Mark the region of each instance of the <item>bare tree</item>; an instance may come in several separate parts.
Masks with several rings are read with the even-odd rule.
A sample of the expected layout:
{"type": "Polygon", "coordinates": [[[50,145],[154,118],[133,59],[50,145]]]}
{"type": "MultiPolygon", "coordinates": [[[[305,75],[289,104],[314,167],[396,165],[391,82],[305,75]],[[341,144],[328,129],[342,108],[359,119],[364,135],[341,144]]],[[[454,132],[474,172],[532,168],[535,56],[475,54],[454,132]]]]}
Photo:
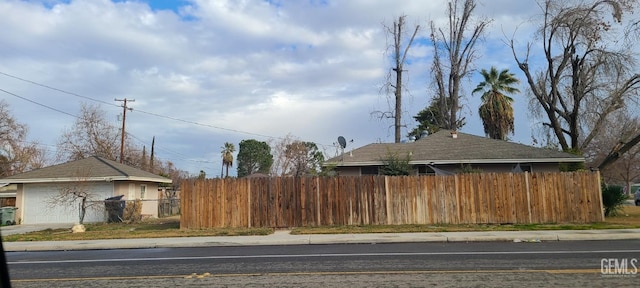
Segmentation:
{"type": "Polygon", "coordinates": [[[174,190],[179,190],[179,186],[182,180],[188,179],[190,177],[188,172],[180,169],[175,166],[173,162],[169,161],[164,162],[157,159],[155,161],[156,165],[155,172],[162,176],[166,177],[171,179],[174,190]]]}
{"type": "Polygon", "coordinates": [[[321,165],[325,158],[323,154],[315,143],[302,141],[289,134],[287,136],[276,142],[271,145],[274,157],[274,161],[271,167],[271,175],[284,176],[293,176],[298,177],[308,175],[318,175],[322,169],[321,165]]]}
{"type": "Polygon", "coordinates": [[[292,164],[289,158],[287,158],[286,152],[287,146],[299,140],[290,133],[283,138],[278,141],[272,141],[269,143],[272,148],[272,152],[274,161],[271,167],[271,175],[277,176],[281,176],[285,175],[290,168],[292,164]]]}
{"type": "Polygon", "coordinates": [[[475,45],[483,34],[490,21],[479,19],[474,22],[473,13],[477,5],[475,0],[455,0],[448,2],[447,10],[448,24],[446,28],[438,28],[434,21],[430,21],[430,36],[434,51],[432,69],[433,83],[435,87],[435,94],[434,99],[440,112],[439,126],[444,129],[456,130],[464,125],[464,118],[459,115],[461,93],[461,82],[471,70],[473,61],[477,59],[475,45]]]}
{"type": "Polygon", "coordinates": [[[87,211],[92,208],[96,208],[104,202],[97,201],[99,195],[94,194],[90,186],[89,178],[90,172],[88,171],[76,171],[74,175],[77,175],[74,180],[65,185],[61,186],[56,194],[52,195],[47,201],[50,207],[54,207],[56,206],[61,207],[70,211],[75,211],[76,207],[78,207],[79,217],[79,224],[83,224],[87,211]]]}
{"type": "Polygon", "coordinates": [[[288,162],[292,164],[286,172],[286,174],[296,177],[299,177],[307,175],[317,175],[320,173],[322,166],[322,162],[324,162],[324,156],[322,152],[320,152],[316,144],[312,142],[296,141],[286,146],[285,152],[286,158],[290,160],[288,162]]]}
{"type": "Polygon", "coordinates": [[[80,117],[76,119],[74,124],[71,129],[63,132],[58,142],[59,151],[58,160],[77,160],[92,156],[98,156],[115,161],[118,159],[120,138],[118,128],[113,125],[106,120],[105,113],[96,105],[83,104],[80,117]]]}
{"type": "MultiPolygon", "coordinates": [[[[628,43],[623,43],[623,13],[632,13],[637,4],[637,0],[613,0],[561,1],[545,0],[541,5],[543,15],[539,30],[541,45],[528,44],[525,57],[517,56],[514,40],[510,42],[514,57],[519,67],[525,74],[531,95],[532,94],[545,128],[551,130],[555,140],[562,150],[579,154],[589,147],[595,137],[605,129],[607,120],[612,113],[624,107],[636,96],[640,87],[640,74],[634,73],[635,59],[628,43]],[[541,67],[531,67],[529,61],[532,49],[541,47],[545,62],[541,67]]],[[[625,143],[612,151],[598,167],[603,168],[640,141],[640,133],[638,136],[620,140],[625,143]]]]}
{"type": "Polygon", "coordinates": [[[403,75],[404,70],[404,66],[408,52],[421,26],[416,25],[412,34],[408,34],[404,31],[406,15],[401,15],[398,20],[393,22],[393,28],[383,24],[387,34],[393,38],[393,44],[387,47],[387,52],[392,49],[393,55],[394,67],[390,69],[387,75],[387,82],[384,84],[383,89],[387,95],[393,94],[395,104],[393,112],[389,111],[385,112],[381,111],[376,111],[371,113],[381,118],[394,118],[395,143],[399,143],[401,139],[401,130],[402,124],[401,120],[402,112],[403,75]],[[406,36],[411,35],[410,38],[406,36]]]}
{"type": "Polygon", "coordinates": [[[46,164],[45,153],[36,142],[27,142],[26,138],[28,131],[27,127],[19,122],[11,115],[9,106],[4,100],[0,100],[0,177],[4,177],[42,167],[46,164]]]}
{"type": "MultiPolygon", "coordinates": [[[[620,139],[626,139],[640,133],[640,118],[632,116],[628,109],[622,109],[615,112],[606,120],[608,129],[605,129],[595,137],[585,151],[585,156],[590,164],[595,164],[600,163],[608,156],[612,149],[625,144],[620,142],[620,139]]],[[[635,146],[625,154],[620,156],[619,159],[601,171],[604,180],[608,183],[617,183],[626,186],[629,193],[630,185],[640,179],[640,146],[635,146]]]]}

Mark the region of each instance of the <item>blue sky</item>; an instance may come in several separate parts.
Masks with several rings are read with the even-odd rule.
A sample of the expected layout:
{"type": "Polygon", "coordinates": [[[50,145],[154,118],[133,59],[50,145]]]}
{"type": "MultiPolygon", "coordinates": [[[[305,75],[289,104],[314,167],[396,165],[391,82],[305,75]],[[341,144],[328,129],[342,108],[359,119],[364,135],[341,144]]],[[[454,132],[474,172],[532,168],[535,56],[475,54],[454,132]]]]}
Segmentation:
{"type": "MultiPolygon", "coordinates": [[[[117,115],[122,112],[114,98],[135,99],[132,112],[127,114],[127,132],[134,136],[137,144],[149,146],[154,135],[158,157],[194,174],[203,169],[209,175],[220,175],[220,147],[226,142],[238,143],[245,138],[273,142],[290,135],[301,140],[317,142],[328,156],[334,156],[336,149],[332,146],[338,136],[354,139],[351,149],[374,142],[393,142],[392,121],[380,121],[369,114],[375,110],[389,110],[386,97],[379,92],[391,63],[384,53],[386,42],[382,23],[389,24],[400,15],[407,14],[408,24],[420,24],[423,28],[419,35],[426,39],[428,20],[444,25],[445,1],[402,1],[390,0],[368,1],[223,0],[145,1],[73,0],[62,1],[44,0],[38,1],[0,0],[0,25],[4,31],[0,37],[0,72],[29,81],[0,74],[0,88],[20,96],[70,114],[78,114],[81,102],[100,105],[118,127],[117,115]],[[28,80],[72,93],[68,94],[38,86],[28,80]],[[76,95],[98,100],[94,102],[76,95]]],[[[506,35],[514,35],[523,49],[527,42],[534,40],[532,21],[539,12],[535,1],[478,0],[477,15],[493,20],[483,42],[478,45],[480,56],[474,68],[507,68],[523,79],[504,40],[506,35]]],[[[32,103],[2,92],[0,97],[9,103],[15,117],[30,127],[29,140],[40,142],[52,155],[60,134],[74,123],[73,117],[32,103]]],[[[417,125],[412,117],[429,103],[431,51],[428,41],[417,41],[412,50],[405,83],[410,93],[405,94],[403,121],[407,127],[403,134],[417,125]]],[[[522,94],[514,95],[517,121],[513,141],[530,144],[533,130],[538,124],[529,117],[526,87],[520,86],[522,94]]],[[[483,136],[482,125],[477,114],[479,96],[469,95],[479,80],[476,72],[462,84],[465,95],[463,113],[468,121],[462,132],[483,136]]]]}

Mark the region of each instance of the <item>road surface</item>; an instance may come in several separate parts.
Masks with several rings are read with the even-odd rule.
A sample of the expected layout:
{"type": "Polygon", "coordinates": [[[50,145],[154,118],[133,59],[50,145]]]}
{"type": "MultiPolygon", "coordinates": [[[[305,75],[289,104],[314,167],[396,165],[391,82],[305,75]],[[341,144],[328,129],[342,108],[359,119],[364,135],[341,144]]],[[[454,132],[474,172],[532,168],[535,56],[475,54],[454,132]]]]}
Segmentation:
{"type": "Polygon", "coordinates": [[[479,243],[429,243],[263,246],[195,248],[68,251],[44,252],[7,252],[7,259],[14,287],[260,287],[267,286],[290,287],[444,287],[544,287],[548,286],[569,287],[592,287],[596,286],[635,287],[640,283],[640,240],[627,241],[595,241],[523,243],[501,242],[479,243]]]}

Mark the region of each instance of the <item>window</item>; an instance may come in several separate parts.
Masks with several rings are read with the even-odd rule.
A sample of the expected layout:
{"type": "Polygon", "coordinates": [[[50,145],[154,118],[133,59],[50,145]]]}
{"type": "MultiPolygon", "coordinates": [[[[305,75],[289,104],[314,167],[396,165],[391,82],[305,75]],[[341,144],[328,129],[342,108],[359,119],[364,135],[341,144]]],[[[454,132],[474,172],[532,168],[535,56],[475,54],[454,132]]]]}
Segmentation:
{"type": "Polygon", "coordinates": [[[365,166],[360,168],[361,175],[377,175],[379,174],[377,166],[365,166]]]}
{"type": "Polygon", "coordinates": [[[146,193],[146,185],[140,185],[140,199],[145,199],[146,193]]]}
{"type": "Polygon", "coordinates": [[[436,175],[435,171],[430,167],[425,165],[420,165],[422,166],[418,166],[418,175],[436,175]]]}
{"type": "Polygon", "coordinates": [[[522,164],[518,163],[513,167],[512,172],[532,172],[532,168],[531,164],[522,164]]]}

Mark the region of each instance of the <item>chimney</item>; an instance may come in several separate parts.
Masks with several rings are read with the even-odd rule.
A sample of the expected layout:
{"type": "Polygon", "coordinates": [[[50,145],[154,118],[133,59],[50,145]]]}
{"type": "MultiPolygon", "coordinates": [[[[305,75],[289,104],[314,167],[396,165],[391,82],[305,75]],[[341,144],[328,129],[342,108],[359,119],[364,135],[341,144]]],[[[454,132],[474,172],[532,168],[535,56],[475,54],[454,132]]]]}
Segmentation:
{"type": "Polygon", "coordinates": [[[458,131],[452,131],[451,133],[451,137],[454,139],[456,139],[458,135],[457,132],[458,131]]]}

